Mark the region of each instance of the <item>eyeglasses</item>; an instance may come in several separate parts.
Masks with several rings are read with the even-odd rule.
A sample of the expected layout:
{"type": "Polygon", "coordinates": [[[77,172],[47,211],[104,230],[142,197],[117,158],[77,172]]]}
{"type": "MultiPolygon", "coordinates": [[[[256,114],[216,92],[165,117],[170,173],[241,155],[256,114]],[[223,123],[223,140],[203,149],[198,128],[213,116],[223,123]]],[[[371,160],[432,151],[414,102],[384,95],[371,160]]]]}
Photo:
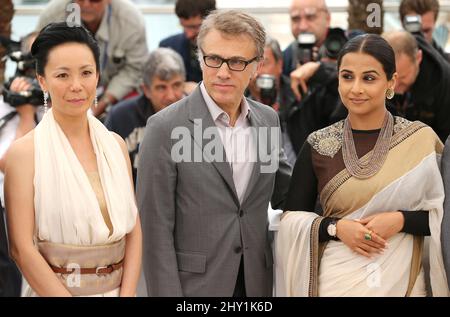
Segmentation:
{"type": "Polygon", "coordinates": [[[244,71],[247,66],[261,57],[257,56],[249,60],[245,60],[237,58],[235,58],[225,59],[219,56],[215,55],[204,55],[203,60],[206,66],[213,68],[219,68],[224,64],[222,63],[226,63],[229,69],[233,71],[244,71]]]}

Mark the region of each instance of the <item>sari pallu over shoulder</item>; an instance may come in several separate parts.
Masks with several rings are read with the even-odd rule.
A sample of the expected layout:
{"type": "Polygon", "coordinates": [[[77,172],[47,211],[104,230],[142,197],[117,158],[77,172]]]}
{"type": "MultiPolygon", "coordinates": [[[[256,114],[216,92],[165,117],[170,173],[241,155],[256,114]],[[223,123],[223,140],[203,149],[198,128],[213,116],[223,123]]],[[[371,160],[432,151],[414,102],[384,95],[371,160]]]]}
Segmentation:
{"type": "MultiPolygon", "coordinates": [[[[389,154],[381,170],[370,179],[360,180],[353,177],[344,169],[331,179],[324,187],[320,195],[324,215],[350,219],[360,219],[382,212],[401,210],[429,210],[431,238],[430,239],[430,274],[433,296],[448,296],[439,237],[444,193],[439,170],[440,157],[443,146],[431,128],[419,122],[411,122],[398,118],[392,139],[389,154]]],[[[285,295],[316,296],[403,296],[425,295],[424,279],[421,264],[423,238],[403,233],[399,233],[389,240],[389,246],[385,253],[371,260],[356,254],[340,241],[331,241],[326,244],[319,244],[316,226],[320,225],[321,217],[310,212],[294,212],[286,215],[281,223],[277,239],[278,262],[284,262],[279,269],[284,271],[303,270],[307,267],[308,275],[308,292],[305,291],[304,282],[290,281],[291,287],[286,289],[285,295]],[[308,265],[289,266],[289,260],[295,252],[301,252],[304,258],[309,258],[308,265]],[[300,233],[303,238],[308,237],[308,244],[301,244],[302,238],[291,239],[300,233]],[[306,226],[302,219],[306,217],[310,220],[306,226]]],[[[328,145],[337,143],[329,140],[323,142],[312,135],[309,140],[315,151],[320,143],[328,145]]],[[[335,124],[333,128],[335,139],[342,144],[342,139],[339,140],[339,125],[335,124]]],[[[315,133],[329,138],[330,134],[324,132],[326,128],[315,133]]],[[[360,159],[367,160],[369,153],[360,159]]]]}

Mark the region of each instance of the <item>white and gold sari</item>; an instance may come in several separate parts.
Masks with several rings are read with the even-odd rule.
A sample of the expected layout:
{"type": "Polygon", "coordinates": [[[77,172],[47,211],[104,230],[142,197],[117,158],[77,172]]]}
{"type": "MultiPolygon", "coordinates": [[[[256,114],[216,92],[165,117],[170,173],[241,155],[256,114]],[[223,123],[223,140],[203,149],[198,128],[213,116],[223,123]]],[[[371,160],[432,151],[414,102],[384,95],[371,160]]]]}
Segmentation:
{"type": "MultiPolygon", "coordinates": [[[[384,253],[371,259],[357,254],[342,242],[333,240],[326,243],[319,243],[318,230],[323,217],[311,212],[298,211],[285,214],[281,222],[276,243],[276,296],[426,296],[424,272],[422,262],[424,238],[400,232],[388,240],[388,247],[384,253]]],[[[396,125],[387,158],[380,171],[369,179],[362,180],[351,176],[345,168],[325,184],[320,194],[320,200],[324,211],[324,215],[348,219],[362,219],[381,212],[403,210],[429,210],[429,225],[430,229],[429,246],[430,281],[433,296],[449,296],[443,263],[440,239],[440,232],[443,210],[444,190],[439,168],[443,145],[435,134],[432,129],[419,122],[408,122],[404,119],[403,124],[396,125]]],[[[307,142],[313,144],[320,144],[313,139],[321,135],[311,135],[307,142]]],[[[337,122],[332,129],[338,129],[343,125],[337,122]]],[[[371,151],[360,159],[367,160],[371,151]]],[[[331,144],[328,138],[323,144],[331,144]]],[[[342,142],[337,132],[338,142],[342,142]]]]}

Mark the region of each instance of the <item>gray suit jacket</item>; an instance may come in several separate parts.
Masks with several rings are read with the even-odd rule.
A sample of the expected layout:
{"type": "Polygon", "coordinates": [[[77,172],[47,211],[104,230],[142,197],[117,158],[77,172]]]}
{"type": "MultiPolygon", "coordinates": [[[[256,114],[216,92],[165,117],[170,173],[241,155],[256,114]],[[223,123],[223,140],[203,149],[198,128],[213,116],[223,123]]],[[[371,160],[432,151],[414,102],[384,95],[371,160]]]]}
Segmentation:
{"type": "Polygon", "coordinates": [[[450,289],[450,135],[446,140],[441,162],[441,169],[445,191],[444,209],[444,213],[441,226],[441,244],[443,253],[443,257],[447,280],[450,289]]]}
{"type": "MultiPolygon", "coordinates": [[[[233,181],[231,169],[228,162],[175,162],[171,156],[172,147],[179,139],[171,140],[171,133],[175,127],[184,127],[188,129],[193,151],[205,146],[210,140],[194,141],[194,133],[203,132],[207,127],[216,127],[198,86],[191,95],[152,116],[148,121],[144,138],[141,144],[137,183],[137,196],[143,231],[143,264],[149,296],[232,296],[242,254],[244,259],[244,273],[247,296],[272,296],[272,271],[273,261],[268,230],[267,209],[270,198],[274,208],[281,207],[288,189],[291,169],[287,163],[279,141],[279,168],[273,173],[260,173],[261,161],[256,162],[242,204],[240,204],[233,181]],[[194,123],[194,119],[202,119],[202,126],[194,123]]],[[[277,115],[270,107],[248,100],[250,111],[250,125],[254,127],[274,127],[279,130],[279,120],[277,115]]]]}

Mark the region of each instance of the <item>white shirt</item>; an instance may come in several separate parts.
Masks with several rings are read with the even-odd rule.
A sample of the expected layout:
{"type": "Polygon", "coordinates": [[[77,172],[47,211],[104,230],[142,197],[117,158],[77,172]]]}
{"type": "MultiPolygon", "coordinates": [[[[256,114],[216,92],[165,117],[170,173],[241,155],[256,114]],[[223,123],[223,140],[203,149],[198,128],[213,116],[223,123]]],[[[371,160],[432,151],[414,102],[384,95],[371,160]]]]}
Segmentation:
{"type": "Polygon", "coordinates": [[[227,160],[230,164],[235,188],[240,202],[242,204],[247,187],[249,183],[256,159],[256,150],[255,139],[253,135],[249,120],[250,112],[249,106],[245,98],[242,98],[241,105],[241,111],[239,116],[236,121],[234,126],[230,126],[230,118],[228,114],[214,102],[207,92],[203,82],[200,85],[201,92],[215,124],[218,129],[226,155],[227,160]]]}
{"type": "MultiPolygon", "coordinates": [[[[0,131],[0,158],[4,156],[6,152],[15,138],[17,128],[19,124],[19,116],[17,115],[9,120],[0,131]]],[[[15,111],[15,108],[11,107],[8,103],[4,102],[3,97],[0,94],[0,119],[6,115],[11,112],[15,111]]],[[[0,170],[0,198],[4,207],[4,196],[3,192],[4,178],[4,174],[0,170]]]]}

